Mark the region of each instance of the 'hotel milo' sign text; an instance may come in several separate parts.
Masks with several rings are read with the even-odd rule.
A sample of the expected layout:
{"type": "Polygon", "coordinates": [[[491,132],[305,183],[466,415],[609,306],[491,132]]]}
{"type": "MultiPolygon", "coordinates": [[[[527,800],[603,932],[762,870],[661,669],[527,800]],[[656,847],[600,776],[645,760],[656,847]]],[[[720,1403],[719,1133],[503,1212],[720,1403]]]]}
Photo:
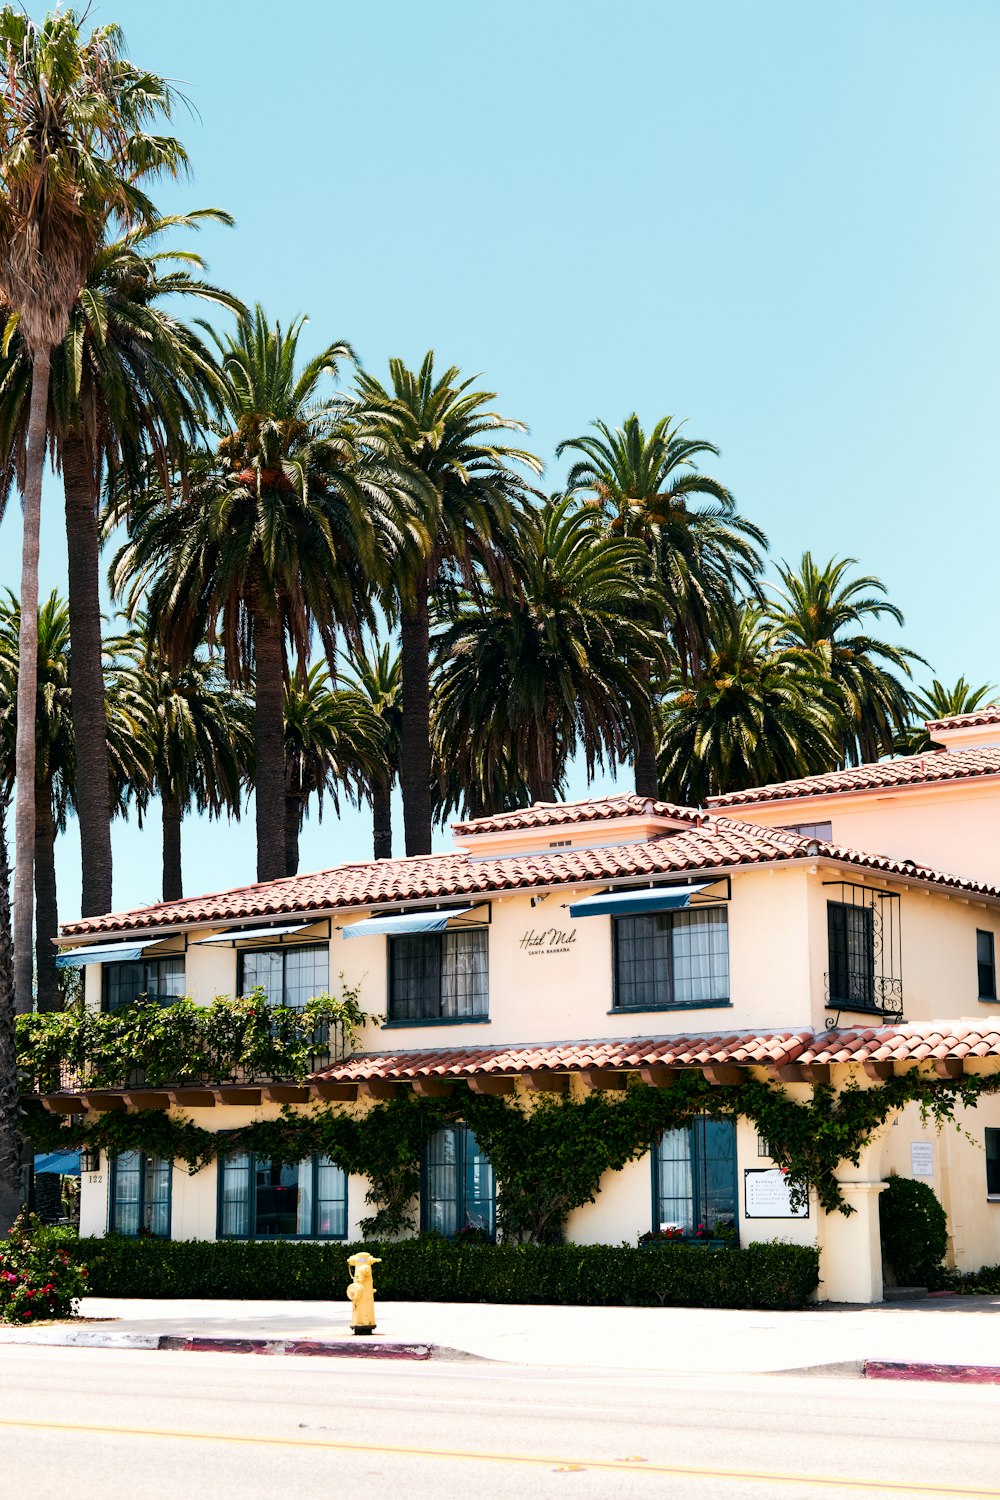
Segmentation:
{"type": "Polygon", "coordinates": [[[554,927],[542,930],[528,929],[520,940],[520,948],[530,955],[549,955],[570,952],[576,940],[576,930],[568,931],[554,927]]]}

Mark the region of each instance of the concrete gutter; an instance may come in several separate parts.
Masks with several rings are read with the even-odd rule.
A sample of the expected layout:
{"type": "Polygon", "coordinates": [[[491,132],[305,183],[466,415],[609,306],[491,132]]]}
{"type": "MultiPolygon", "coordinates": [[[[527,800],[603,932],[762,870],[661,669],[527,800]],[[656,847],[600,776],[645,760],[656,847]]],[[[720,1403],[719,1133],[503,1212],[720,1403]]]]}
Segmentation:
{"type": "Polygon", "coordinates": [[[434,1344],[393,1342],[367,1338],[336,1340],[187,1336],[50,1326],[30,1329],[0,1330],[0,1344],[8,1344],[157,1351],[238,1353],[272,1356],[295,1355],[365,1358],[423,1361],[431,1359],[478,1360],[479,1356],[434,1344]]]}

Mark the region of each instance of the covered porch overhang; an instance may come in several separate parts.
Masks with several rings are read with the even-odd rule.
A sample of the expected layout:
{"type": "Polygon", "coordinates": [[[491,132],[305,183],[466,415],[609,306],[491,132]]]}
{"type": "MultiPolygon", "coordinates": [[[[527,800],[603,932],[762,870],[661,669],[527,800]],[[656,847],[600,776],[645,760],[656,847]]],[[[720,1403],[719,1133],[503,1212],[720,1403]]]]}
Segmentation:
{"type": "Polygon", "coordinates": [[[667,1087],[684,1071],[697,1071],[716,1086],[738,1085],[752,1074],[785,1084],[829,1084],[836,1070],[878,1083],[915,1069],[942,1080],[958,1080],[967,1074],[1000,1071],[1000,1016],[956,1022],[901,1023],[877,1028],[696,1034],[481,1048],[413,1049],[355,1054],[305,1078],[202,1086],[134,1087],[120,1090],[86,1089],[38,1096],[45,1108],[56,1114],[180,1108],[199,1110],[227,1105],[254,1106],[266,1103],[351,1102],[359,1098],[391,1099],[408,1089],[423,1097],[446,1097],[463,1082],[476,1094],[513,1094],[520,1086],[536,1092],[565,1093],[574,1077],[587,1089],[621,1090],[634,1077],[651,1087],[667,1087]]]}

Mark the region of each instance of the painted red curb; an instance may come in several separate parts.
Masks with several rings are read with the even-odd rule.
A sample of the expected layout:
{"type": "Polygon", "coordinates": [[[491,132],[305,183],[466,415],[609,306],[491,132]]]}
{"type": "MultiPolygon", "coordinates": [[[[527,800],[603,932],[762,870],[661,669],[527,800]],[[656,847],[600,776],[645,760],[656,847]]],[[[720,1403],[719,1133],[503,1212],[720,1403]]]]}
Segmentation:
{"type": "Polygon", "coordinates": [[[878,1361],[865,1361],[863,1369],[864,1377],[870,1379],[1000,1385],[1000,1367],[973,1365],[956,1365],[921,1363],[902,1363],[878,1361]]]}
{"type": "Polygon", "coordinates": [[[164,1335],[159,1338],[157,1346],[160,1350],[187,1352],[218,1352],[258,1354],[267,1356],[300,1355],[339,1357],[389,1358],[407,1360],[428,1360],[437,1346],[422,1344],[376,1343],[368,1339],[356,1339],[341,1341],[289,1340],[196,1337],[188,1338],[164,1335]]]}

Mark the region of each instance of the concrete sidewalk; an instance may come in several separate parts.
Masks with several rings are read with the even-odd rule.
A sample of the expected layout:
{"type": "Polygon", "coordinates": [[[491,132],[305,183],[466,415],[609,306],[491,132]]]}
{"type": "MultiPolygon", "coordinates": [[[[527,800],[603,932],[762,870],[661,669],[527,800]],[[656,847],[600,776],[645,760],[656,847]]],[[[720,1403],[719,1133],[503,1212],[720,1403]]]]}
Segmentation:
{"type": "Polygon", "coordinates": [[[666,1308],[655,1309],[386,1302],[377,1304],[378,1330],[370,1339],[351,1338],[347,1302],[205,1301],[86,1298],[80,1310],[87,1322],[23,1329],[0,1329],[0,1343],[73,1343],[154,1348],[165,1337],[176,1348],[185,1340],[243,1340],[350,1344],[349,1353],[406,1346],[417,1359],[434,1350],[523,1365],[642,1370],[673,1373],[764,1373],[824,1366],[860,1367],[866,1362],[1000,1367],[1000,1297],[946,1298],[871,1307],[828,1307],[789,1313],[666,1308]]]}

